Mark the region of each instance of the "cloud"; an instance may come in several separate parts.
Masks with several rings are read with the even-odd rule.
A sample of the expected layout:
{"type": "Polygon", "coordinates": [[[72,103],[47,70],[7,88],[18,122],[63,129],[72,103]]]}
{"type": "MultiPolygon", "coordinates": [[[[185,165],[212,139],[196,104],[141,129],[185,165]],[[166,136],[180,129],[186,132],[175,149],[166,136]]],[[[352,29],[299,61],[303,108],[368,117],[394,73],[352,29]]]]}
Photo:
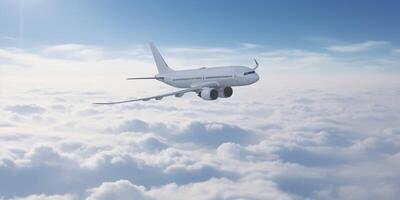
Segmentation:
{"type": "Polygon", "coordinates": [[[234,182],[224,178],[220,179],[212,179],[205,182],[189,184],[190,185],[180,186],[173,183],[160,187],[152,188],[148,191],[143,187],[132,184],[130,181],[124,180],[120,180],[113,182],[107,182],[96,188],[89,189],[88,191],[89,195],[87,200],[96,199],[136,199],[140,200],[153,199],[164,199],[170,197],[180,200],[181,199],[221,199],[292,199],[278,189],[277,189],[274,183],[262,180],[257,180],[243,179],[238,182],[234,182]]]}
{"type": "Polygon", "coordinates": [[[11,200],[73,200],[77,199],[72,195],[70,194],[60,195],[48,195],[42,194],[38,195],[34,194],[36,195],[31,195],[24,197],[19,197],[9,199],[11,200]]]}
{"type": "Polygon", "coordinates": [[[327,56],[327,54],[315,52],[298,49],[287,49],[285,50],[279,50],[267,52],[262,53],[262,55],[269,57],[288,57],[286,58],[293,57],[297,58],[308,57],[314,57],[314,56],[318,57],[322,57],[327,56]]]}
{"type": "Polygon", "coordinates": [[[217,169],[213,166],[201,164],[197,164],[191,165],[176,165],[170,166],[164,171],[171,176],[175,183],[181,185],[182,185],[195,182],[201,182],[209,180],[210,178],[221,177],[227,177],[231,178],[234,177],[233,174],[225,173],[221,170],[217,169]]]}
{"type": "Polygon", "coordinates": [[[332,152],[326,153],[321,153],[317,151],[311,151],[303,148],[297,147],[290,148],[289,146],[289,148],[285,148],[281,149],[276,152],[278,154],[279,158],[283,160],[285,162],[297,163],[306,166],[314,167],[333,166],[342,163],[347,160],[345,158],[337,155],[333,155],[329,154],[332,152]]]}
{"type": "Polygon", "coordinates": [[[19,105],[9,106],[5,107],[5,110],[11,112],[23,115],[39,114],[45,112],[45,109],[39,106],[31,104],[32,105],[19,105]]]}
{"type": "Polygon", "coordinates": [[[224,143],[219,146],[217,150],[217,155],[221,157],[222,158],[231,158],[239,160],[246,159],[250,154],[251,156],[251,152],[242,147],[238,144],[234,143],[224,143]]]}
{"type": "MultiPolygon", "coordinates": [[[[96,95],[85,95],[86,101],[81,101],[82,92],[55,93],[41,100],[40,95],[24,94],[30,97],[6,102],[23,106],[27,100],[39,103],[44,110],[43,117],[55,118],[51,125],[34,123],[25,120],[12,122],[16,126],[0,128],[2,134],[18,131],[26,134],[16,137],[0,137],[0,192],[7,200],[15,197],[28,198],[65,198],[79,199],[124,198],[128,196],[149,199],[162,199],[173,196],[177,199],[234,199],[238,198],[253,199],[302,199],[313,198],[318,199],[341,198],[354,192],[356,197],[366,198],[359,192],[360,188],[370,188],[374,198],[394,199],[399,192],[395,187],[399,182],[390,178],[398,176],[400,142],[398,138],[398,118],[394,117],[399,109],[398,105],[389,99],[399,94],[389,86],[375,85],[375,89],[369,85],[342,90],[338,85],[346,83],[341,80],[332,82],[336,89],[326,90],[305,85],[299,80],[299,86],[293,89],[270,91],[267,98],[258,103],[235,99],[208,104],[196,102],[204,108],[192,109],[192,98],[180,99],[180,105],[160,102],[154,106],[150,104],[106,107],[87,107],[88,102],[96,95]],[[54,101],[47,98],[57,99],[64,96],[63,111],[52,109],[54,101]],[[183,110],[189,110],[196,114],[196,118],[187,118],[183,110]],[[380,190],[374,189],[374,182],[382,183],[380,190]],[[41,182],[36,182],[36,177],[40,177],[41,182]],[[175,109],[165,109],[172,105],[175,109]]],[[[7,118],[14,113],[4,109],[3,113],[7,118]]]]}
{"type": "Polygon", "coordinates": [[[58,45],[47,47],[44,51],[50,52],[67,51],[75,51],[83,49],[87,47],[86,45],[78,44],[60,44],[62,45],[58,45]]]}
{"type": "Polygon", "coordinates": [[[56,55],[61,54],[62,56],[69,55],[70,58],[77,58],[87,60],[95,59],[99,59],[103,58],[104,51],[99,47],[86,45],[78,44],[62,44],[60,45],[50,46],[46,48],[42,51],[49,54],[56,55]]]}
{"type": "Polygon", "coordinates": [[[389,199],[395,199],[397,194],[398,194],[398,190],[395,186],[382,184],[380,187],[370,187],[366,188],[361,186],[355,185],[347,186],[343,186],[339,187],[337,191],[338,197],[343,199],[351,197],[351,199],[357,200],[368,199],[374,199],[378,198],[389,199]],[[366,189],[368,189],[368,192],[365,192],[366,189]]]}
{"type": "Polygon", "coordinates": [[[18,39],[14,37],[4,36],[1,37],[2,40],[11,41],[15,42],[19,40],[18,39]]]}
{"type": "Polygon", "coordinates": [[[169,184],[162,187],[153,189],[148,192],[151,196],[153,196],[157,199],[162,199],[165,197],[174,197],[174,199],[211,199],[281,199],[283,200],[288,199],[292,199],[290,196],[280,191],[273,182],[252,177],[246,178],[237,181],[232,181],[226,178],[216,179],[215,178],[204,182],[189,184],[190,185],[179,186],[175,184],[169,184]]]}
{"type": "Polygon", "coordinates": [[[328,46],[327,49],[331,51],[342,53],[350,53],[366,51],[376,48],[388,45],[391,43],[387,41],[367,41],[362,43],[358,43],[343,45],[336,45],[328,46]]]}
{"type": "MultiPolygon", "coordinates": [[[[33,52],[28,50],[4,49],[0,53],[3,62],[17,66],[26,66],[19,71],[13,67],[4,67],[8,80],[1,94],[0,153],[0,195],[4,199],[20,198],[35,199],[79,199],[124,198],[128,196],[151,199],[245,199],[345,199],[351,195],[356,199],[396,199],[400,194],[398,181],[400,164],[399,104],[397,100],[400,94],[398,75],[308,75],[278,75],[262,70],[263,78],[256,85],[235,88],[235,94],[232,98],[206,102],[189,93],[180,99],[170,98],[160,101],[111,106],[93,106],[92,102],[102,99],[121,99],[135,95],[139,96],[168,89],[156,82],[137,83],[127,84],[124,80],[127,72],[142,68],[154,70],[151,58],[140,51],[129,55],[133,59],[127,59],[125,54],[108,51],[96,62],[65,57],[56,53],[86,46],[67,45],[54,52],[33,52]],[[48,78],[61,73],[52,80],[22,77],[20,82],[18,72],[26,73],[34,77],[44,74],[48,78]],[[84,78],[77,82],[73,75],[74,70],[84,78]],[[99,81],[96,77],[102,74],[110,78],[99,81]],[[115,66],[128,66],[117,71],[115,66]],[[114,77],[123,77],[118,81],[113,81],[114,77]],[[371,191],[368,197],[362,191],[371,191]],[[40,82],[40,90],[35,89],[40,82]],[[139,56],[144,61],[138,62],[139,56]]],[[[220,57],[215,53],[201,53],[193,52],[188,54],[208,64],[216,62],[245,62],[256,53],[265,65],[282,69],[292,69],[297,66],[305,70],[317,65],[329,66],[339,62],[351,68],[358,64],[344,62],[332,54],[300,49],[255,50],[251,49],[242,50],[238,47],[220,57]]],[[[173,64],[180,64],[194,61],[170,52],[173,64]]]]}
{"type": "Polygon", "coordinates": [[[242,48],[247,49],[251,49],[261,47],[261,45],[252,43],[238,43],[241,47],[242,48]]]}
{"type": "Polygon", "coordinates": [[[0,123],[0,127],[12,127],[13,125],[9,123],[0,123]]]}
{"type": "MultiPolygon", "coordinates": [[[[122,88],[110,83],[126,78],[128,72],[133,76],[154,75],[156,71],[152,57],[147,45],[134,45],[129,48],[112,50],[102,46],[69,43],[49,46],[35,50],[30,50],[14,48],[0,48],[0,66],[2,66],[5,80],[9,82],[18,82],[17,85],[28,87],[34,84],[40,84],[46,87],[53,87],[58,88],[66,86],[66,82],[70,82],[69,91],[73,85],[78,90],[83,83],[99,90],[112,87],[116,91],[122,88]],[[31,77],[28,82],[25,76],[31,77]],[[99,82],[100,77],[106,79],[99,82]]],[[[169,65],[176,69],[184,69],[207,66],[234,65],[253,65],[252,59],[256,57],[261,65],[258,72],[262,75],[277,74],[292,74],[314,72],[339,72],[358,71],[371,72],[391,70],[397,71],[398,60],[396,54],[386,55],[376,55],[363,58],[346,59],[339,55],[330,52],[291,48],[283,49],[267,49],[260,46],[256,48],[255,44],[244,43],[233,47],[205,47],[187,46],[177,47],[169,46],[159,48],[165,51],[165,58],[169,65]]],[[[334,49],[348,46],[352,47],[343,49],[357,49],[370,48],[384,46],[385,41],[368,41],[364,43],[345,45],[331,45],[334,49]]]]}
{"type": "Polygon", "coordinates": [[[137,186],[126,180],[118,180],[120,181],[112,182],[106,182],[102,183],[99,187],[90,189],[89,188],[88,192],[90,195],[85,199],[88,200],[106,200],[110,199],[123,200],[129,200],[133,199],[140,200],[153,199],[149,197],[144,193],[145,188],[141,187],[142,186],[137,186]]]}
{"type": "Polygon", "coordinates": [[[220,47],[207,48],[199,47],[172,47],[174,48],[169,48],[168,51],[175,53],[233,53],[234,51],[233,49],[220,47]]]}
{"type": "Polygon", "coordinates": [[[181,133],[177,135],[176,139],[186,142],[190,142],[194,144],[207,145],[205,146],[217,147],[221,144],[228,142],[232,142],[242,144],[249,144],[255,141],[254,135],[253,135],[247,131],[239,127],[227,124],[211,123],[206,124],[197,122],[193,122],[186,127],[181,133]]]}
{"type": "Polygon", "coordinates": [[[42,165],[49,166],[59,166],[66,167],[71,164],[74,164],[74,160],[65,155],[61,155],[63,154],[58,152],[55,149],[49,146],[35,146],[31,151],[26,153],[21,163],[23,165],[38,166],[42,165]],[[27,162],[29,163],[25,163],[25,159],[27,162]]]}
{"type": "Polygon", "coordinates": [[[169,147],[168,144],[165,143],[158,138],[154,136],[150,135],[146,135],[141,137],[137,140],[137,144],[145,151],[150,152],[159,152],[169,147]]]}
{"type": "Polygon", "coordinates": [[[156,132],[158,136],[162,137],[176,141],[185,142],[191,143],[195,145],[202,145],[212,147],[217,147],[221,144],[228,142],[232,142],[240,144],[248,144],[252,143],[256,141],[256,136],[249,131],[233,125],[221,123],[207,123],[195,121],[191,122],[187,125],[183,127],[177,127],[173,125],[167,125],[162,123],[150,124],[138,119],[133,119],[122,122],[119,126],[114,128],[110,128],[115,132],[119,133],[126,132],[156,132]]]}
{"type": "Polygon", "coordinates": [[[118,127],[116,131],[119,132],[145,132],[149,131],[149,125],[145,122],[141,120],[135,119],[131,120],[128,120],[124,122],[118,127]]]}

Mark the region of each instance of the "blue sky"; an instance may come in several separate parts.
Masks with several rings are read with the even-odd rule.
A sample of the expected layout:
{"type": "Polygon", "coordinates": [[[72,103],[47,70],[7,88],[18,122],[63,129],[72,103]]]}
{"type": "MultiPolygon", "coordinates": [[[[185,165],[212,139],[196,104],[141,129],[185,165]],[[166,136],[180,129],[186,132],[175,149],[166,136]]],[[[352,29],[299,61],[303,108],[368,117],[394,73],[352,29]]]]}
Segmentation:
{"type": "Polygon", "coordinates": [[[216,1],[164,1],[24,0],[0,0],[0,200],[120,200],[207,199],[280,199],[285,200],[334,199],[374,200],[379,199],[398,200],[400,195],[400,50],[399,1],[338,1],[252,1],[248,0],[216,1]],[[94,102],[132,99],[170,92],[177,89],[157,81],[125,81],[127,77],[153,76],[157,71],[147,44],[148,40],[155,42],[169,65],[175,69],[187,69],[207,66],[234,65],[254,66],[253,57],[261,63],[257,71],[261,78],[257,83],[244,87],[234,87],[234,96],[205,102],[192,92],[180,98],[172,97],[156,100],[111,106],[95,106],[94,102]]]}
{"type": "MultiPolygon", "coordinates": [[[[247,42],[268,45],[269,47],[318,48],[314,41],[351,43],[373,40],[382,40],[389,41],[394,45],[399,45],[400,26],[398,25],[400,2],[396,1],[321,1],[195,1],[174,0],[170,1],[134,1],[122,0],[117,2],[113,1],[74,1],[24,0],[23,43],[26,47],[41,44],[80,43],[113,46],[118,47],[151,41],[163,44],[173,45],[228,46],[238,42],[247,42]]],[[[19,33],[20,1],[0,0],[0,36],[18,38],[19,33]]],[[[12,41],[3,41],[0,44],[12,45],[12,41]]]]}

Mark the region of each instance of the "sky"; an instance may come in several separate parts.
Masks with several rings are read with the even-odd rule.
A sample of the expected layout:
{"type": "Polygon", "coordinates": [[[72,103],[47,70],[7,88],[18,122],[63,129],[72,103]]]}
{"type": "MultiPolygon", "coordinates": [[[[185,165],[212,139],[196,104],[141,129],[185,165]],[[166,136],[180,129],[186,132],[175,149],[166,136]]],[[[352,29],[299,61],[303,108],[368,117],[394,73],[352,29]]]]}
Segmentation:
{"type": "Polygon", "coordinates": [[[137,43],[144,43],[151,41],[172,45],[230,46],[234,42],[247,42],[267,45],[271,47],[313,48],[309,41],[318,38],[346,43],[357,43],[372,40],[387,40],[398,46],[400,30],[396,20],[400,15],[397,11],[400,6],[400,2],[390,0],[385,2],[371,1],[338,1],[324,2],[308,0],[300,2],[282,1],[190,1],[175,0],[167,1],[122,0],[117,3],[110,1],[99,2],[92,0],[82,2],[77,0],[68,1],[28,0],[23,1],[1,0],[1,36],[19,39],[19,24],[23,15],[23,45],[28,47],[35,45],[69,43],[83,43],[119,47],[137,43]]]}
{"type": "Polygon", "coordinates": [[[127,1],[0,0],[0,200],[18,200],[185,199],[282,199],[295,200],[318,199],[397,199],[400,194],[400,116],[400,29],[398,25],[400,1],[310,1],[222,1],[177,1],[127,1]],[[170,92],[176,89],[156,81],[125,81],[127,77],[153,76],[157,71],[147,43],[153,41],[172,69],[186,69],[210,66],[237,65],[254,66],[253,57],[261,63],[257,71],[261,80],[250,86],[233,88],[233,97],[211,101],[205,101],[190,93],[180,98],[171,97],[161,100],[109,106],[96,106],[91,102],[123,100],[170,92]]]}

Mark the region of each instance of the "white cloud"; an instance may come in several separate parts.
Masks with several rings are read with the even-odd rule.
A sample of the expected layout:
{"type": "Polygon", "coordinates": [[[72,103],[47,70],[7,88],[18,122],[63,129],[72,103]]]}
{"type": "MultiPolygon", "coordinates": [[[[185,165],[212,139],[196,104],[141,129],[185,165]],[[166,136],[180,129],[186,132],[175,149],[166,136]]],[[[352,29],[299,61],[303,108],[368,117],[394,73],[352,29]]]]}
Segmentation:
{"type": "Polygon", "coordinates": [[[39,106],[35,105],[15,105],[11,106],[8,106],[4,109],[7,111],[13,112],[19,114],[25,115],[29,115],[38,113],[42,113],[46,110],[45,109],[39,106]]]}
{"type": "Polygon", "coordinates": [[[68,51],[76,51],[81,50],[87,48],[87,46],[86,45],[78,44],[60,44],[62,45],[58,45],[47,47],[44,51],[50,52],[54,52],[63,51],[61,52],[68,51]]]}
{"type": "MultiPolygon", "coordinates": [[[[234,97],[211,102],[203,101],[191,93],[179,99],[169,98],[162,101],[153,101],[114,106],[92,106],[92,101],[120,99],[171,89],[153,82],[133,83],[124,81],[127,71],[136,71],[135,65],[155,70],[150,60],[138,50],[131,60],[121,54],[108,57],[109,51],[97,62],[61,57],[55,58],[46,54],[14,49],[2,49],[0,55],[15,66],[27,65],[21,71],[1,64],[9,80],[2,82],[0,108],[0,192],[5,200],[18,197],[30,199],[121,199],[133,195],[139,198],[162,199],[173,196],[178,199],[342,199],[353,193],[354,197],[367,198],[359,191],[366,189],[371,192],[371,199],[396,199],[400,192],[397,188],[400,163],[399,105],[397,100],[400,94],[398,75],[313,75],[307,76],[270,74],[265,67],[260,82],[251,86],[234,88],[234,97]],[[84,77],[81,82],[76,79],[63,77],[71,70],[76,70],[77,74],[84,77]],[[40,78],[42,73],[52,76],[56,75],[63,84],[40,78]],[[103,73],[111,78],[103,82],[97,78],[103,73]],[[9,78],[19,73],[23,74],[23,79],[9,78]],[[115,65],[128,65],[116,71],[115,65]],[[122,77],[120,82],[113,82],[114,77],[122,77]],[[144,61],[137,61],[144,56],[144,61]]],[[[341,62],[330,54],[298,49],[264,51],[258,54],[265,63],[286,67],[297,64],[305,69],[317,64],[332,64],[341,62]]],[[[230,59],[243,62],[253,53],[236,49],[223,58],[209,54],[198,55],[192,52],[193,57],[201,58],[208,55],[220,63],[230,59]]],[[[181,57],[170,62],[175,63],[195,62],[181,57]]],[[[211,60],[202,60],[210,65],[211,60]]]]}
{"type": "Polygon", "coordinates": [[[331,51],[343,53],[345,53],[350,52],[348,53],[367,51],[376,48],[388,45],[391,43],[387,41],[365,41],[367,42],[350,44],[340,45],[336,45],[328,46],[327,49],[331,51]]]}
{"type": "MultiPolygon", "coordinates": [[[[78,134],[64,134],[59,130],[48,126],[49,136],[41,137],[34,133],[19,137],[0,137],[4,151],[0,173],[9,186],[0,187],[8,191],[0,191],[7,197],[40,194],[63,194],[71,192],[83,194],[90,188],[94,188],[86,194],[91,197],[98,195],[117,195],[133,192],[152,198],[159,199],[168,194],[179,193],[182,199],[191,196],[201,198],[202,193],[206,198],[252,198],[256,199],[304,197],[317,198],[326,196],[338,198],[353,186],[362,184],[362,178],[372,182],[376,180],[385,183],[386,190],[396,195],[395,184],[389,177],[397,176],[396,153],[400,148],[396,139],[398,126],[398,118],[389,116],[399,109],[396,102],[391,102],[389,96],[398,94],[391,89],[382,90],[380,85],[375,90],[368,86],[360,87],[367,88],[364,92],[344,91],[337,84],[347,84],[342,80],[333,82],[337,86],[332,90],[310,89],[301,85],[294,89],[284,92],[269,92],[272,98],[265,98],[262,103],[248,103],[252,107],[242,106],[247,104],[231,98],[232,104],[225,101],[206,105],[216,112],[218,117],[230,123],[207,122],[211,115],[208,110],[193,110],[204,122],[188,120],[181,125],[166,121],[152,121],[148,119],[134,120],[125,117],[134,115],[140,118],[144,112],[152,117],[171,113],[171,109],[165,109],[161,105],[145,104],[148,106],[135,109],[135,105],[129,105],[131,109],[124,107],[91,107],[102,114],[107,109],[107,115],[100,118],[96,115],[82,115],[77,111],[87,103],[74,100],[70,96],[65,100],[75,102],[74,107],[66,109],[62,115],[46,107],[54,104],[40,103],[48,111],[40,114],[43,118],[47,115],[54,115],[57,123],[69,121],[73,118],[80,119],[73,132],[78,131],[78,134]],[[31,186],[23,195],[16,186],[23,188],[29,186],[19,181],[38,175],[42,176],[42,185],[31,186]],[[104,117],[107,124],[100,133],[92,129],[85,133],[79,123],[97,127],[104,117]],[[125,179],[124,187],[114,190],[122,192],[113,193],[104,187],[115,184],[120,179],[125,179]],[[24,142],[33,143],[32,140],[49,144],[31,147],[24,142]],[[256,143],[247,143],[248,137],[257,137],[256,143]],[[250,110],[257,117],[246,120],[250,110]],[[68,178],[55,178],[55,174],[65,174],[68,178]],[[265,107],[273,107],[274,112],[264,112],[265,107]],[[70,119],[61,117],[66,114],[74,116],[70,119]],[[375,130],[383,130],[384,137],[379,136],[380,132],[375,130]],[[375,173],[386,167],[385,173],[375,173]],[[299,187],[300,183],[306,183],[307,187],[299,187]],[[376,160],[383,164],[375,165],[376,160]],[[82,178],[87,181],[79,183],[82,178]],[[266,174],[257,178],[258,174],[266,174]],[[325,176],[331,173],[335,176],[325,176]],[[155,194],[165,194],[162,197],[155,194]],[[387,160],[387,156],[394,157],[387,160]]],[[[33,125],[28,121],[14,121],[17,127],[28,125],[32,127],[23,131],[34,132],[44,127],[40,124],[33,125]]],[[[184,103],[189,99],[180,99],[180,109],[189,109],[192,105],[184,103]]],[[[184,122],[183,112],[174,110],[177,121],[184,122]]],[[[58,98],[66,93],[54,93],[50,98],[58,98]]],[[[29,101],[39,102],[38,95],[34,95],[29,101]]],[[[10,126],[2,132],[15,129],[10,126]]],[[[364,91],[357,86],[356,91],[364,91]]],[[[378,190],[375,197],[380,196],[378,190]]],[[[7,111],[5,116],[11,115],[7,111]]]]}
{"type": "Polygon", "coordinates": [[[24,197],[18,197],[10,199],[11,200],[73,200],[77,199],[72,195],[70,194],[60,195],[48,195],[42,194],[38,195],[34,194],[36,195],[31,195],[24,197]]]}
{"type": "Polygon", "coordinates": [[[18,41],[18,39],[14,37],[6,36],[2,36],[1,39],[3,40],[10,41],[14,41],[12,42],[18,41]]]}
{"type": "Polygon", "coordinates": [[[132,184],[130,181],[125,180],[121,180],[113,182],[107,182],[96,188],[89,189],[88,191],[89,195],[87,200],[98,199],[116,199],[120,200],[129,199],[136,199],[140,200],[151,199],[158,199],[173,198],[178,200],[182,199],[193,199],[197,200],[204,199],[292,199],[290,196],[280,191],[273,182],[267,181],[260,179],[259,180],[252,178],[245,178],[236,182],[223,178],[221,179],[211,179],[207,181],[199,183],[195,183],[182,186],[173,183],[160,187],[152,188],[147,190],[143,187],[132,184]]]}
{"type": "Polygon", "coordinates": [[[239,44],[241,48],[247,49],[251,49],[261,47],[261,45],[252,43],[237,43],[239,44]]]}
{"type": "Polygon", "coordinates": [[[237,181],[233,181],[224,178],[220,179],[211,179],[207,181],[198,183],[188,184],[190,185],[179,186],[175,184],[169,184],[164,186],[160,188],[155,188],[149,191],[149,194],[157,199],[163,199],[166,197],[172,197],[175,199],[188,199],[188,198],[197,200],[206,199],[281,199],[283,200],[288,199],[292,199],[290,196],[280,191],[273,182],[255,178],[254,176],[250,178],[245,178],[237,181]]]}
{"type": "Polygon", "coordinates": [[[43,50],[46,53],[54,55],[61,55],[68,58],[76,58],[86,60],[98,60],[103,58],[104,57],[104,53],[103,49],[99,47],[86,45],[78,44],[64,44],[60,45],[57,45],[48,47],[43,50]]]}
{"type": "Polygon", "coordinates": [[[218,47],[209,48],[201,47],[172,47],[174,48],[169,48],[168,51],[175,53],[233,53],[234,51],[234,49],[218,47]]]}
{"type": "Polygon", "coordinates": [[[97,188],[93,188],[88,190],[89,196],[85,199],[88,200],[107,200],[111,199],[120,200],[130,200],[134,199],[137,200],[141,200],[152,199],[145,194],[144,195],[145,190],[143,187],[134,185],[128,181],[126,180],[118,180],[120,181],[112,182],[107,182],[103,183],[97,188]]]}

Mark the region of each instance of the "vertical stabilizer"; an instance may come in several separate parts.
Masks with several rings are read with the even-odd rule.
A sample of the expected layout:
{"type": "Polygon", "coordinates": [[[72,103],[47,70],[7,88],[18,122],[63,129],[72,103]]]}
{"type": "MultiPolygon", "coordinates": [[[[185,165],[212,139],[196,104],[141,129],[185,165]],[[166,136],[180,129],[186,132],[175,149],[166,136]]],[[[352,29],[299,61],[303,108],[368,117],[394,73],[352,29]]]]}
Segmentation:
{"type": "Polygon", "coordinates": [[[158,50],[153,43],[149,43],[150,48],[152,52],[154,58],[158,71],[160,74],[167,73],[173,71],[171,68],[169,68],[167,64],[163,58],[158,50]]]}

